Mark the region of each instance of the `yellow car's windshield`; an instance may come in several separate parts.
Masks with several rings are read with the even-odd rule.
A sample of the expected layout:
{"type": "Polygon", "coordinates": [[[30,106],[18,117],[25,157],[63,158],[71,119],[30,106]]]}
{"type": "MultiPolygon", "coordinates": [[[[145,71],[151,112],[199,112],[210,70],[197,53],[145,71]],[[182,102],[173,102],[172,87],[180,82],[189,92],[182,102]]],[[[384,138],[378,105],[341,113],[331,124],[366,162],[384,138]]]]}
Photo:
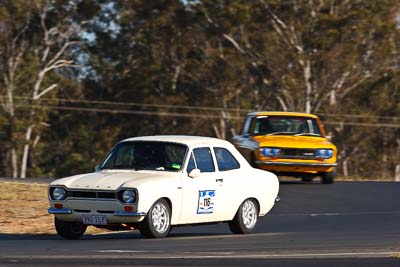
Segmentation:
{"type": "Polygon", "coordinates": [[[256,120],[254,126],[253,135],[285,135],[308,136],[322,136],[320,129],[317,122],[315,118],[294,116],[293,117],[287,116],[260,116],[256,120]]]}

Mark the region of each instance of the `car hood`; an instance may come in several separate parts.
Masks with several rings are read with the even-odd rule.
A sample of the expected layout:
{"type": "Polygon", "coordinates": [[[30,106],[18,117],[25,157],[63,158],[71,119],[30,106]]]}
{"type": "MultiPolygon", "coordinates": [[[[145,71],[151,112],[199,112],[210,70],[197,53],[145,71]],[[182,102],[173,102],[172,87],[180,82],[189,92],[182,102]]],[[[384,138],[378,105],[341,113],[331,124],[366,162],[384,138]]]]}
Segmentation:
{"type": "Polygon", "coordinates": [[[253,139],[258,142],[260,147],[267,146],[277,147],[300,148],[330,148],[335,149],[335,146],[329,141],[325,138],[321,137],[297,136],[254,136],[253,139]]]}
{"type": "Polygon", "coordinates": [[[122,171],[102,171],[93,173],[77,175],[56,180],[51,183],[50,186],[54,186],[59,185],[64,186],[70,189],[77,189],[100,190],[117,190],[122,187],[127,183],[136,185],[147,182],[152,182],[156,180],[160,180],[171,179],[173,176],[173,174],[165,172],[145,171],[122,171]]]}

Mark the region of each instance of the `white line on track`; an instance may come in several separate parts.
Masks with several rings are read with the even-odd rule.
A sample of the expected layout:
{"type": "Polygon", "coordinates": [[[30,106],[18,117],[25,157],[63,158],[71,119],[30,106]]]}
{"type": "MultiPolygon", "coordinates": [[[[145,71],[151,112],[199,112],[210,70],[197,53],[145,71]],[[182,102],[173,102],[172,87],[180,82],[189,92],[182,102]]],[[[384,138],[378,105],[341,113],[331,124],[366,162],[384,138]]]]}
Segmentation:
{"type": "MultiPolygon", "coordinates": [[[[237,235],[229,233],[225,234],[209,234],[205,233],[199,236],[193,235],[188,234],[186,235],[183,233],[172,232],[168,237],[169,238],[165,240],[176,240],[174,239],[182,240],[191,239],[189,240],[198,239],[223,239],[236,238],[234,239],[243,238],[255,237],[266,236],[275,236],[282,235],[285,233],[257,233],[242,235],[237,235]]],[[[123,233],[135,233],[133,232],[137,230],[129,230],[129,231],[107,232],[102,233],[90,234],[92,236],[102,236],[113,235],[123,233]]],[[[116,242],[120,244],[120,241],[116,242]]]]}
{"type": "Polygon", "coordinates": [[[198,255],[198,252],[185,252],[177,253],[171,256],[171,252],[165,251],[161,252],[163,255],[153,255],[160,252],[148,251],[143,254],[137,253],[140,251],[130,250],[100,250],[91,252],[90,256],[86,255],[16,255],[0,256],[0,259],[23,259],[27,258],[32,259],[80,259],[92,258],[103,259],[114,259],[112,258],[125,259],[131,258],[138,259],[162,259],[166,260],[171,259],[266,259],[309,258],[378,258],[399,257],[400,251],[361,252],[348,252],[304,253],[289,253],[261,254],[263,253],[255,254],[247,254],[231,252],[204,252],[205,255],[198,255]],[[97,254],[93,254],[93,252],[97,252],[97,254]]]}
{"type": "Polygon", "coordinates": [[[313,217],[318,216],[331,216],[350,215],[370,215],[389,214],[400,214],[400,211],[382,211],[384,212],[376,211],[373,211],[369,212],[348,212],[340,213],[336,212],[324,213],[309,213],[287,214],[272,214],[268,216],[309,216],[313,217]]]}
{"type": "Polygon", "coordinates": [[[151,253],[149,252],[155,253],[159,253],[163,251],[149,251],[133,250],[97,250],[94,252],[105,253],[151,253]]]}
{"type": "MultiPolygon", "coordinates": [[[[190,259],[233,259],[257,259],[280,258],[322,258],[329,257],[329,258],[338,257],[397,257],[400,255],[400,251],[366,252],[355,252],[315,253],[292,253],[282,254],[278,253],[274,254],[240,254],[233,252],[202,252],[206,255],[197,255],[201,252],[182,252],[181,254],[171,255],[167,255],[171,253],[165,252],[166,255],[149,255],[154,253],[154,251],[147,251],[147,255],[135,255],[135,258],[148,259],[183,259],[181,258],[190,259]]],[[[131,250],[101,250],[95,252],[102,253],[116,253],[120,254],[129,253],[133,253],[138,252],[131,250]]]]}

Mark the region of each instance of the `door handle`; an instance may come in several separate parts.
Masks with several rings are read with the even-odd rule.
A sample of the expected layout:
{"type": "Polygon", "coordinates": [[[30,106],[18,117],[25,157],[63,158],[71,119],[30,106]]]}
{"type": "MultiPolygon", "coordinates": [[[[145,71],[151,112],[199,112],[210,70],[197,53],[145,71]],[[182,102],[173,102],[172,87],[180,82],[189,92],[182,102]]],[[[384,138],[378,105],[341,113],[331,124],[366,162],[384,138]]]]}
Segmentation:
{"type": "Polygon", "coordinates": [[[217,179],[216,178],[216,182],[223,182],[223,179],[221,178],[217,179]]]}

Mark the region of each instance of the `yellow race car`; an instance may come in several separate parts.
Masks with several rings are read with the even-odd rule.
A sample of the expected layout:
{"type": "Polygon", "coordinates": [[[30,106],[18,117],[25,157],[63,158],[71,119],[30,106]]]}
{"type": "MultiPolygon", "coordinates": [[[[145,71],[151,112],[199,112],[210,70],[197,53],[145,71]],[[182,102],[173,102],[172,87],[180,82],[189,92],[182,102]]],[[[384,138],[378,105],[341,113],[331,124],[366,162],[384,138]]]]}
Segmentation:
{"type": "Polygon", "coordinates": [[[234,137],[232,141],[237,148],[248,161],[255,167],[265,170],[271,171],[279,175],[299,177],[304,181],[311,181],[315,176],[320,176],[322,183],[328,184],[333,183],[337,157],[337,150],[335,145],[331,143],[318,116],[306,113],[284,112],[254,112],[247,115],[240,135],[234,137]]]}

